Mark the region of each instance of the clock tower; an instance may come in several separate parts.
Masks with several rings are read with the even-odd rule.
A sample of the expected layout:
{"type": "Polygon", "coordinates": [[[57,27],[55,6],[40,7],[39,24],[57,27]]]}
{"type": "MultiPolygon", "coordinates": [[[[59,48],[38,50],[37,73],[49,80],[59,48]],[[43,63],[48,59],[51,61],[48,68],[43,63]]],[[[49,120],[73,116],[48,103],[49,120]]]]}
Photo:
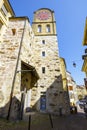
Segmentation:
{"type": "Polygon", "coordinates": [[[32,92],[32,107],[35,103],[35,107],[36,107],[38,111],[45,112],[52,112],[58,114],[59,114],[60,108],[61,106],[63,111],[63,108],[67,115],[67,113],[64,102],[63,87],[61,72],[60,63],[59,53],[58,49],[58,45],[56,29],[56,22],[54,16],[54,11],[51,10],[47,8],[42,8],[34,12],[34,17],[32,25],[32,28],[35,36],[34,37],[34,42],[31,44],[32,48],[33,55],[31,61],[31,62],[35,67],[39,75],[39,78],[36,91],[35,93],[35,88],[32,92]],[[36,97],[37,94],[37,99],[36,97]],[[35,98],[34,96],[35,94],[35,98]]]}
{"type": "Polygon", "coordinates": [[[53,11],[49,9],[43,8],[41,9],[37,10],[39,11],[34,12],[34,19],[32,24],[33,30],[36,36],[41,35],[39,36],[44,35],[42,36],[51,35],[56,35],[56,23],[54,17],[54,11],[53,11]]]}

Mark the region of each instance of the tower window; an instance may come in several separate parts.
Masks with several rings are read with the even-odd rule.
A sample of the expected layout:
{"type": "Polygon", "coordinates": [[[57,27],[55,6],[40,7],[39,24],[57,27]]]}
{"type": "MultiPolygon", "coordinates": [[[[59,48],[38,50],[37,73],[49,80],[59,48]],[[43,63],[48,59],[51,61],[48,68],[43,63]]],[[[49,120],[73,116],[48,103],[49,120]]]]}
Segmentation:
{"type": "Polygon", "coordinates": [[[38,32],[41,32],[42,30],[42,29],[41,25],[38,25],[38,32]]]}
{"type": "Polygon", "coordinates": [[[42,54],[43,57],[45,57],[45,51],[43,51],[42,54]]]}
{"type": "Polygon", "coordinates": [[[45,44],[45,40],[42,40],[42,43],[45,44]]]}
{"type": "Polygon", "coordinates": [[[46,32],[50,32],[50,25],[47,25],[46,28],[46,32]]]}
{"type": "Polygon", "coordinates": [[[3,4],[1,8],[2,13],[6,16],[8,12],[4,4],[3,4]]]}
{"type": "Polygon", "coordinates": [[[13,36],[14,35],[16,34],[16,29],[12,29],[13,36]]]}
{"type": "Polygon", "coordinates": [[[0,30],[2,28],[3,24],[0,20],[0,30]]]}
{"type": "Polygon", "coordinates": [[[45,73],[45,67],[42,67],[42,73],[45,73]]]}

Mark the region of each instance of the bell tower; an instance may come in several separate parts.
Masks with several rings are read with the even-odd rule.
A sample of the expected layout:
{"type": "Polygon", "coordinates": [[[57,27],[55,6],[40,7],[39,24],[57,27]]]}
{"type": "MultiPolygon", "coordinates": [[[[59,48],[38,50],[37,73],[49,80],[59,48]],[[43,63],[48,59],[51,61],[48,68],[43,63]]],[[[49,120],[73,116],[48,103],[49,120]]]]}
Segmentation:
{"type": "Polygon", "coordinates": [[[38,36],[54,35],[56,35],[56,23],[54,17],[54,11],[50,10],[50,9],[49,9],[44,8],[40,9],[35,12],[34,13],[34,19],[32,25],[33,30],[35,35],[38,36]]]}
{"type": "Polygon", "coordinates": [[[63,97],[64,99],[63,92],[63,88],[61,72],[60,66],[60,62],[58,45],[56,29],[56,22],[54,16],[54,11],[51,10],[46,8],[42,8],[34,12],[34,17],[32,25],[32,28],[35,36],[34,37],[34,41],[36,41],[32,43],[32,49],[33,55],[31,63],[34,65],[39,75],[39,78],[36,92],[34,91],[36,94],[37,92],[37,99],[36,97],[32,99],[35,103],[38,111],[44,111],[53,112],[59,113],[60,106],[62,106],[64,110],[64,103],[63,97]]]}

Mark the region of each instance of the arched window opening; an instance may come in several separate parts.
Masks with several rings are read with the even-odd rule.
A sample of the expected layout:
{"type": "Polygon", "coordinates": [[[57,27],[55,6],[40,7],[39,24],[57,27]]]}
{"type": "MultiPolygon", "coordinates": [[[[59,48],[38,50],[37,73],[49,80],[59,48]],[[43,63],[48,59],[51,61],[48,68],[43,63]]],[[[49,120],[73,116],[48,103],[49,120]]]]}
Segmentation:
{"type": "Polygon", "coordinates": [[[42,29],[41,25],[38,25],[38,32],[41,32],[42,30],[42,29]]]}
{"type": "Polygon", "coordinates": [[[47,25],[46,28],[46,32],[50,32],[50,25],[47,25]]]}

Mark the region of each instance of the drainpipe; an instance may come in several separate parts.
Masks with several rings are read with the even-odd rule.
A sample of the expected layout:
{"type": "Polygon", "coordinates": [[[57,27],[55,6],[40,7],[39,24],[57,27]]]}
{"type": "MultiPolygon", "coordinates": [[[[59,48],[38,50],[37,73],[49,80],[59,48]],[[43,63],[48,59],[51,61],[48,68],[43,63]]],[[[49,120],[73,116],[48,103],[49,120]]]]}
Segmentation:
{"type": "Polygon", "coordinates": [[[19,61],[21,49],[23,41],[24,33],[25,31],[26,21],[25,19],[24,26],[24,27],[21,40],[20,43],[20,45],[18,55],[17,61],[15,69],[15,71],[13,79],[11,92],[10,97],[9,109],[8,110],[7,120],[9,120],[11,109],[12,102],[12,98],[13,94],[15,81],[16,77],[17,70],[19,61]]]}

